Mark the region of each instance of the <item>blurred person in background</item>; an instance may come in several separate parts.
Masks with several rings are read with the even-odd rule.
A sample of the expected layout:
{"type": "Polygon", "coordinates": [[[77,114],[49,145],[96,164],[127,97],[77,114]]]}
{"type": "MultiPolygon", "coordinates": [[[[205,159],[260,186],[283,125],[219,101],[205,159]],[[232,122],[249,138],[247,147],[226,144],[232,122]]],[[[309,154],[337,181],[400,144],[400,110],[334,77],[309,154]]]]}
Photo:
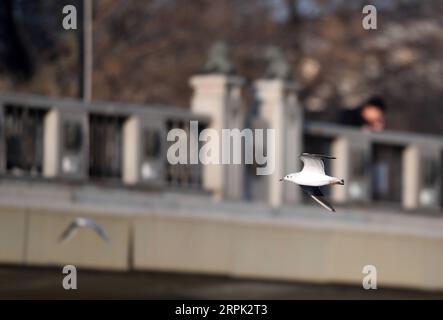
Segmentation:
{"type": "Polygon", "coordinates": [[[342,112],[341,117],[341,123],[345,125],[361,127],[363,129],[368,129],[374,131],[381,131],[385,129],[386,123],[385,119],[387,107],[383,99],[377,96],[373,96],[366,100],[361,106],[351,110],[346,110],[342,112]]]}

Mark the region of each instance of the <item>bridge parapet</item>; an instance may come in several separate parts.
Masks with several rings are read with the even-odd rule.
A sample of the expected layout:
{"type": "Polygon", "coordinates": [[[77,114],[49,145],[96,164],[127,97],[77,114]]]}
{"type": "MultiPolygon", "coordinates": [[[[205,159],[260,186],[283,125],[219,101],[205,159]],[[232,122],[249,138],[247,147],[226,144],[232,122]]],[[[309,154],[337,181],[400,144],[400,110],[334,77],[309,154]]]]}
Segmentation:
{"type": "Polygon", "coordinates": [[[63,182],[82,182],[156,188],[168,187],[202,191],[201,165],[169,165],[166,159],[166,132],[172,127],[179,127],[189,131],[189,121],[198,120],[203,126],[209,121],[208,117],[189,112],[180,108],[157,106],[147,106],[117,103],[97,102],[87,103],[72,99],[1,93],[0,98],[0,125],[2,138],[0,144],[0,173],[4,177],[27,179],[46,179],[63,182]]]}
{"type": "MultiPolygon", "coordinates": [[[[279,79],[262,79],[255,84],[259,111],[253,115],[247,115],[242,105],[241,79],[225,75],[203,75],[193,80],[196,91],[192,110],[163,106],[97,102],[86,103],[72,99],[0,93],[0,173],[3,177],[25,179],[46,179],[63,183],[82,183],[119,185],[123,187],[157,189],[169,188],[213,194],[217,199],[224,199],[265,202],[277,207],[289,203],[296,204],[304,201],[295,186],[276,183],[276,175],[297,169],[296,154],[300,151],[331,154],[339,158],[326,164],[326,169],[334,175],[345,179],[345,185],[331,189],[331,197],[335,203],[367,205],[381,203],[409,209],[442,210],[442,160],[443,138],[436,136],[386,131],[377,133],[329,123],[303,121],[298,103],[289,83],[279,79]],[[251,173],[247,165],[236,165],[170,164],[166,158],[169,142],[165,139],[170,129],[181,128],[187,133],[188,144],[200,142],[191,141],[190,120],[198,120],[200,128],[240,128],[253,127],[258,123],[265,128],[273,128],[279,133],[275,138],[283,144],[278,148],[276,172],[269,177],[258,177],[251,173]],[[207,91],[207,86],[218,87],[207,91]],[[212,104],[204,104],[212,98],[212,104]]],[[[266,148],[255,141],[255,148],[266,148]]]]}
{"type": "Polygon", "coordinates": [[[323,140],[317,150],[329,149],[331,154],[339,158],[339,161],[333,161],[331,169],[333,175],[343,177],[347,183],[341,188],[334,188],[332,194],[334,201],[342,203],[374,203],[378,202],[396,204],[406,209],[441,209],[442,162],[443,138],[436,136],[389,131],[377,132],[366,131],[337,125],[317,122],[307,124],[305,130],[307,137],[304,143],[309,144],[310,139],[315,138],[323,140]]]}

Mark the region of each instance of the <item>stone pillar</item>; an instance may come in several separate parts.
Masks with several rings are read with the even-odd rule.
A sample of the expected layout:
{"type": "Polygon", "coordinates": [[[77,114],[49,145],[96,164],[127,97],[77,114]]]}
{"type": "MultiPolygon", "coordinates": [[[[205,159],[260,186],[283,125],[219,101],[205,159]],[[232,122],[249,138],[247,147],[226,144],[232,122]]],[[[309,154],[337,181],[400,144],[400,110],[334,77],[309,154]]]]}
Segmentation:
{"type": "Polygon", "coordinates": [[[439,145],[420,145],[414,144],[406,147],[403,152],[403,164],[402,168],[403,172],[403,177],[402,204],[405,209],[430,208],[438,209],[440,205],[441,189],[441,150],[439,145]]]}
{"type": "Polygon", "coordinates": [[[51,178],[58,176],[60,172],[60,155],[61,157],[60,148],[60,111],[56,109],[50,109],[46,114],[44,120],[43,152],[43,176],[51,178]]]}
{"type": "Polygon", "coordinates": [[[133,185],[140,181],[141,165],[141,156],[140,152],[141,148],[140,138],[141,134],[141,125],[140,120],[138,116],[130,116],[125,122],[123,126],[123,173],[122,175],[124,184],[133,185]]]}
{"type": "Polygon", "coordinates": [[[273,206],[279,206],[284,203],[296,203],[301,201],[301,196],[299,188],[294,184],[279,181],[279,179],[290,173],[299,171],[300,163],[298,157],[302,152],[302,135],[303,117],[302,112],[295,94],[295,84],[278,78],[276,79],[260,79],[255,82],[255,87],[257,96],[260,106],[259,112],[261,117],[266,120],[269,129],[275,129],[275,168],[274,173],[268,176],[268,201],[273,206]]]}
{"type": "Polygon", "coordinates": [[[367,202],[371,200],[370,184],[371,182],[371,171],[369,166],[370,146],[369,140],[365,138],[362,134],[345,134],[334,139],[332,143],[332,155],[336,157],[336,160],[331,160],[332,168],[332,176],[344,179],[346,185],[340,186],[334,186],[331,190],[332,200],[337,203],[356,202],[367,202]]]}
{"type": "MultiPolygon", "coordinates": [[[[235,76],[223,74],[206,74],[193,76],[190,81],[194,91],[191,103],[191,108],[193,112],[203,115],[207,115],[212,119],[206,128],[216,130],[220,139],[218,142],[219,150],[219,163],[222,161],[221,147],[222,129],[232,129],[236,128],[242,130],[244,127],[244,111],[242,110],[241,89],[244,82],[242,78],[235,76]]],[[[232,199],[234,200],[243,199],[244,191],[244,164],[238,165],[230,164],[210,164],[203,166],[203,185],[205,189],[212,191],[217,199],[232,199]]],[[[217,142],[212,140],[204,143],[215,146],[217,142]]]]}
{"type": "Polygon", "coordinates": [[[166,153],[164,141],[166,136],[165,129],[165,120],[162,116],[151,114],[153,115],[140,115],[129,118],[124,125],[124,149],[128,151],[124,156],[124,175],[127,184],[142,184],[159,187],[163,186],[165,183],[164,166],[166,161],[166,153]]]}
{"type": "Polygon", "coordinates": [[[418,207],[418,197],[420,186],[420,179],[419,175],[420,171],[420,161],[419,148],[416,146],[407,146],[403,152],[402,158],[403,164],[403,181],[402,200],[402,204],[404,208],[409,209],[413,209],[418,207]]]}

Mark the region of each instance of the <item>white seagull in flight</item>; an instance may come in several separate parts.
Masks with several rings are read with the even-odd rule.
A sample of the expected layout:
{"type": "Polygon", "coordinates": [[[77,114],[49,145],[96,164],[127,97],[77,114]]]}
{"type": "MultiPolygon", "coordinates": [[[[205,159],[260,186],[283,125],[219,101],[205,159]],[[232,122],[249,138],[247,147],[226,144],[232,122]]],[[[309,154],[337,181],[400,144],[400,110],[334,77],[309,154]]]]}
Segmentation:
{"type": "Polygon", "coordinates": [[[302,153],[299,158],[304,164],[303,168],[300,172],[288,174],[283,178],[280,181],[286,180],[298,184],[302,189],[306,193],[317,202],[329,211],[335,212],[335,210],[325,199],[319,187],[326,185],[333,185],[335,184],[344,185],[344,180],[335,177],[329,176],[325,174],[324,164],[322,160],[323,158],[328,159],[337,159],[334,157],[316,154],[302,153]]]}
{"type": "Polygon", "coordinates": [[[60,243],[65,243],[74,236],[77,232],[79,228],[89,228],[95,231],[104,241],[109,242],[109,237],[105,229],[94,220],[89,218],[82,218],[80,217],[71,222],[64,232],[60,235],[59,240],[60,243]]]}

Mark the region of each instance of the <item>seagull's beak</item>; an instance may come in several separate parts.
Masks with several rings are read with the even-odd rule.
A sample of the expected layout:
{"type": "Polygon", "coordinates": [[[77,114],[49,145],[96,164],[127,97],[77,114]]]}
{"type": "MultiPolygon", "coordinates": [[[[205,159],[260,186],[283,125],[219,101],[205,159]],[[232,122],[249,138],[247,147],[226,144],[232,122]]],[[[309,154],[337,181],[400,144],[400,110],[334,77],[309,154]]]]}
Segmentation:
{"type": "Polygon", "coordinates": [[[284,179],[285,178],[281,178],[280,180],[279,178],[279,181],[283,181],[284,179]]]}

